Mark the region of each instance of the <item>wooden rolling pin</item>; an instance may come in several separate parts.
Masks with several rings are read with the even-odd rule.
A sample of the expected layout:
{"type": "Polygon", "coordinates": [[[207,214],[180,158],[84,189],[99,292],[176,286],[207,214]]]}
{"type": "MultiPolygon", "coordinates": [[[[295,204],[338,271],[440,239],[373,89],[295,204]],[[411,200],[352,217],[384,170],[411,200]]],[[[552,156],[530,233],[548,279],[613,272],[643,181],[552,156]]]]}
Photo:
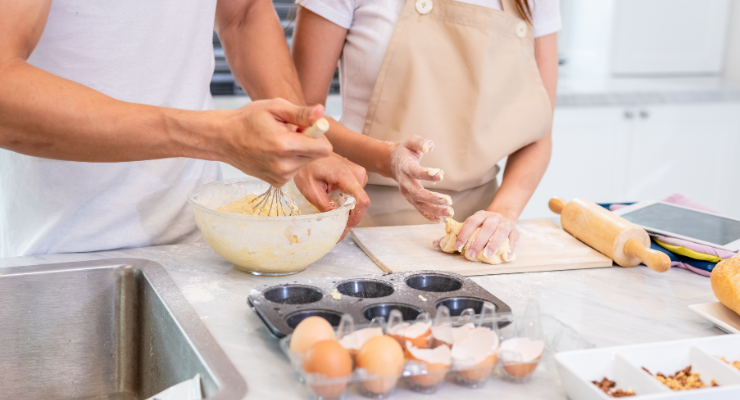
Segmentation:
{"type": "Polygon", "coordinates": [[[549,208],[554,212],[561,215],[561,225],[565,231],[612,259],[619,265],[623,267],[633,267],[643,262],[654,271],[661,272],[667,271],[671,265],[670,258],[664,253],[650,249],[650,238],[645,230],[621,217],[586,199],[575,199],[567,203],[562,199],[554,197],[549,202],[549,208]]]}

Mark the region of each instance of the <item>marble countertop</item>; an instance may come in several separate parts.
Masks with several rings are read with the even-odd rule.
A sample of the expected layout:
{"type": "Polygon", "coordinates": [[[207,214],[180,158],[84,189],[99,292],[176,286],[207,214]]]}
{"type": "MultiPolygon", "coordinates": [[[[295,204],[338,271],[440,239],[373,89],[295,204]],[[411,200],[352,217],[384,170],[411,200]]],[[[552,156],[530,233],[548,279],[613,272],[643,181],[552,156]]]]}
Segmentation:
{"type": "MultiPolygon", "coordinates": [[[[310,399],[307,389],[300,384],[287,359],[280,351],[277,340],[271,337],[245,302],[250,290],[256,286],[317,277],[347,277],[381,272],[349,237],[338,244],[333,250],[302,273],[289,277],[257,277],[239,271],[215,253],[203,242],[185,245],[164,246],[95,253],[34,256],[0,259],[0,267],[4,267],[125,257],[145,258],[161,263],[249,385],[245,399],[310,399]]],[[[600,347],[681,339],[723,334],[720,330],[691,312],[687,305],[715,301],[708,278],[677,268],[660,275],[645,267],[630,268],[612,267],[599,269],[473,277],[473,280],[510,305],[515,312],[522,312],[529,298],[538,299],[542,312],[550,314],[574,328],[586,339],[600,347]]],[[[450,384],[443,386],[434,399],[457,399],[464,395],[467,400],[498,398],[503,399],[566,399],[563,390],[547,385],[537,384],[536,376],[529,384],[514,384],[492,379],[481,389],[469,389],[450,384]]],[[[428,399],[432,397],[402,389],[391,398],[397,399],[428,399]]]]}
{"type": "Polygon", "coordinates": [[[557,107],[584,106],[633,106],[663,104],[701,103],[712,102],[740,102],[740,81],[727,79],[719,76],[657,76],[635,77],[615,77],[583,70],[579,70],[566,65],[561,66],[558,85],[557,107]]]}

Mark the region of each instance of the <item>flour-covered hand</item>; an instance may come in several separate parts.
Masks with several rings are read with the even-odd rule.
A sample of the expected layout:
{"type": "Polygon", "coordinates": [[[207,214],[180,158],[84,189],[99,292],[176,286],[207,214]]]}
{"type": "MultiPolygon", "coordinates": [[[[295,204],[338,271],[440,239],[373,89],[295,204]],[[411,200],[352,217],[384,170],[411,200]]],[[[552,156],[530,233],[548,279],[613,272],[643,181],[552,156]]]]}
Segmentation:
{"type": "Polygon", "coordinates": [[[442,181],[444,172],[439,169],[421,167],[420,162],[423,155],[434,148],[433,141],[417,136],[413,136],[401,142],[392,144],[391,157],[391,174],[398,184],[401,193],[423,216],[431,221],[440,222],[446,217],[452,216],[454,212],[451,206],[452,202],[449,196],[427,190],[421,184],[422,180],[434,182],[442,181]]]}
{"type": "Polygon", "coordinates": [[[478,227],[480,231],[467,251],[466,257],[469,259],[475,259],[482,250],[486,258],[493,256],[496,252],[505,242],[508,237],[509,241],[509,251],[506,257],[511,257],[514,253],[520,236],[516,228],[516,220],[512,219],[493,211],[485,211],[481,210],[466,219],[463,226],[460,230],[455,243],[456,248],[460,251],[474,233],[478,227]]]}

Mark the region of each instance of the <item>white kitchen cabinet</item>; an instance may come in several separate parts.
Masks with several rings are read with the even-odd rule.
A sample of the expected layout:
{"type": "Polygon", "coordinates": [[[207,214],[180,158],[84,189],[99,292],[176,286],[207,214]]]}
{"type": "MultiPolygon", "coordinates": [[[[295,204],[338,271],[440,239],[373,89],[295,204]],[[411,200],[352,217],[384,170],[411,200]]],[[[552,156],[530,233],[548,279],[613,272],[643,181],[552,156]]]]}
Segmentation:
{"type": "Polygon", "coordinates": [[[567,34],[562,43],[565,56],[570,64],[586,69],[618,75],[719,74],[722,69],[727,38],[731,0],[565,0],[563,19],[567,34]]]}
{"type": "Polygon", "coordinates": [[[720,104],[656,106],[643,109],[642,116],[636,120],[632,134],[630,158],[627,176],[627,199],[662,199],[674,193],[680,193],[723,214],[740,217],[740,120],[740,105],[732,103],[720,104]]]}
{"type": "Polygon", "coordinates": [[[548,200],[553,196],[569,199],[576,197],[588,198],[598,202],[628,200],[624,196],[626,183],[625,162],[628,157],[629,137],[632,121],[625,117],[625,110],[620,107],[567,107],[556,109],[553,125],[553,151],[550,164],[541,182],[525,210],[521,218],[550,217],[555,216],[548,209],[548,200]]]}
{"type": "Polygon", "coordinates": [[[583,197],[598,202],[617,202],[662,199],[678,192],[725,215],[740,218],[740,103],[706,103],[702,104],[660,105],[625,107],[565,107],[556,109],[553,131],[553,154],[548,171],[524,211],[522,218],[554,217],[546,205],[550,197],[556,195],[569,200],[575,197],[583,197]]]}

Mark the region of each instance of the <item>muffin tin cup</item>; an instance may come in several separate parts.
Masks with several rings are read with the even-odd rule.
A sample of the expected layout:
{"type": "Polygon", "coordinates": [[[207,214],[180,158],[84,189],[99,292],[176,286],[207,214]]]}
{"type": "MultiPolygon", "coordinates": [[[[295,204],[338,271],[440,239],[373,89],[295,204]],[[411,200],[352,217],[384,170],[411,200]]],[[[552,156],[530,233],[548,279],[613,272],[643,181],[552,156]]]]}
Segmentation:
{"type": "MultiPolygon", "coordinates": [[[[316,315],[323,317],[336,327],[342,314],[350,314],[357,323],[367,322],[377,317],[387,318],[391,309],[401,310],[405,320],[413,320],[423,312],[434,314],[437,307],[443,304],[449,308],[451,316],[459,316],[466,308],[472,308],[478,313],[486,301],[495,304],[497,314],[511,313],[511,307],[469,279],[458,274],[436,271],[416,271],[364,276],[350,279],[338,278],[323,278],[292,282],[281,285],[261,286],[252,291],[248,297],[248,303],[263,322],[272,336],[281,338],[292,332],[299,322],[309,316],[316,315]]],[[[502,328],[511,322],[501,321],[498,326],[502,328]]]]}
{"type": "Polygon", "coordinates": [[[616,383],[615,389],[630,390],[634,391],[637,398],[664,399],[733,399],[740,398],[740,371],[720,359],[724,357],[729,361],[740,361],[740,335],[725,336],[599,349],[568,352],[557,354],[556,359],[561,378],[569,397],[574,400],[597,399],[611,399],[591,381],[601,381],[604,377],[616,383]],[[692,372],[700,373],[700,378],[708,387],[714,379],[719,386],[693,389],[684,391],[674,391],[653,377],[659,372],[666,376],[672,375],[688,366],[692,366],[692,372]]]}

